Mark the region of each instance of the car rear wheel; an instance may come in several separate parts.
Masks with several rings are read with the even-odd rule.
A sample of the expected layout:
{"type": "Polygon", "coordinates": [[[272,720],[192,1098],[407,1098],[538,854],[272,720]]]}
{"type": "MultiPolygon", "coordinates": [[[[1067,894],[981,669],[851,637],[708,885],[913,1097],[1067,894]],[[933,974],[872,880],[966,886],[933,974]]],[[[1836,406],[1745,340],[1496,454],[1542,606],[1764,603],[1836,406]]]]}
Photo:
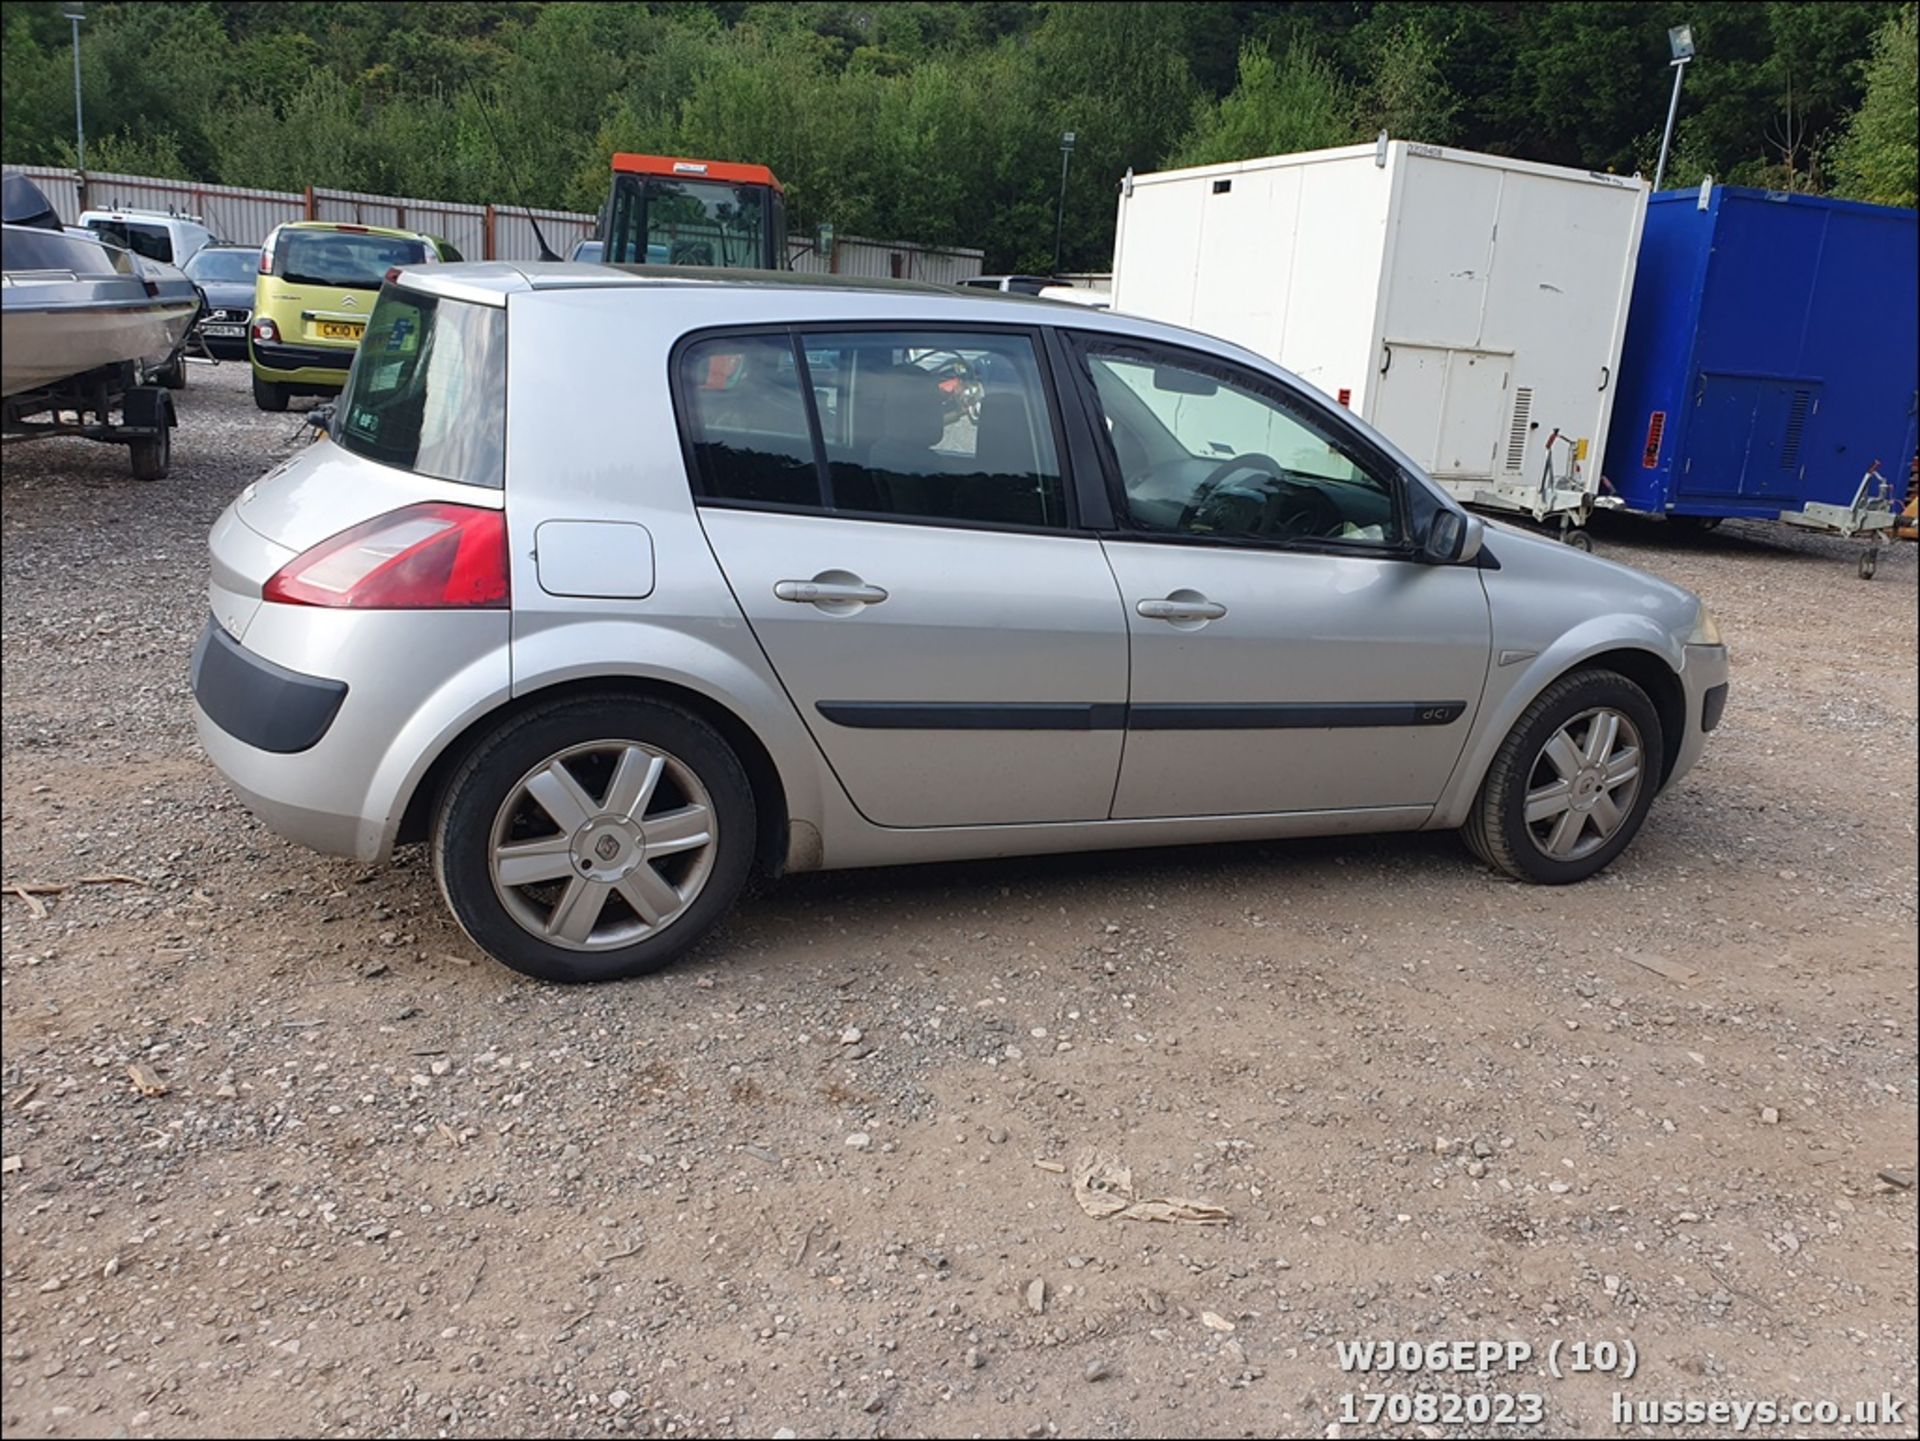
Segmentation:
{"type": "Polygon", "coordinates": [[[288,408],[289,394],[287,387],[278,383],[264,381],[257,374],[252,377],[252,389],[254,401],[259,409],[270,412],[283,412],[288,408]]]}
{"type": "Polygon", "coordinates": [[[1664,741],[1658,713],[1643,690],[1630,679],[1611,671],[1591,669],[1574,672],[1551,684],[1521,716],[1494,757],[1462,835],[1482,861],[1519,879],[1542,884],[1567,884],[1598,873],[1626,848],[1640,827],[1657,790],[1664,741]]]}
{"type": "Polygon", "coordinates": [[[699,717],[671,703],[608,695],[559,702],[515,717],[477,744],[450,780],[439,807],[431,845],[436,874],[451,910],[476,944],[512,968],[545,981],[582,982],[631,977],[661,968],[682,955],[725,916],[748,877],[756,830],[754,797],[744,769],[726,741],[699,717]]]}

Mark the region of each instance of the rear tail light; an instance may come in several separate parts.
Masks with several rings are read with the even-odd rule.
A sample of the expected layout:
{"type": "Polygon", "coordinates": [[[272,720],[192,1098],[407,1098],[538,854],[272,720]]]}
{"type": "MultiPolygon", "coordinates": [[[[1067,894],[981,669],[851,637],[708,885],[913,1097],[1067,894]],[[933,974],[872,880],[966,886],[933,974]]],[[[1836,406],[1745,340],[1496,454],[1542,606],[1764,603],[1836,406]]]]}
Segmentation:
{"type": "Polygon", "coordinates": [[[263,247],[260,254],[258,265],[258,274],[271,274],[273,254],[271,249],[263,247]]]}
{"type": "Polygon", "coordinates": [[[263,318],[253,323],[253,336],[257,340],[269,343],[278,342],[279,336],[276,323],[270,318],[263,318]]]}
{"type": "Polygon", "coordinates": [[[361,609],[506,609],[510,598],[509,564],[504,513],[498,510],[433,502],[413,505],[374,518],[334,536],[295,558],[270,578],[263,589],[264,600],[288,604],[361,609]]]}

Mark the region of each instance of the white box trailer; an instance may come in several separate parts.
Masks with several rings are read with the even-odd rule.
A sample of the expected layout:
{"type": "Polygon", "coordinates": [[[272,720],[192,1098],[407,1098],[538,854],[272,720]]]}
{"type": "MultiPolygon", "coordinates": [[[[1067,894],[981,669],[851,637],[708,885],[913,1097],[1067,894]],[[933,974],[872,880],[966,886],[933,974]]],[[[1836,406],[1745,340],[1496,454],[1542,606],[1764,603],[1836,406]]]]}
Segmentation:
{"type": "Polygon", "coordinates": [[[1209,332],[1267,356],[1357,411],[1465,503],[1557,521],[1570,540],[1601,496],[1599,471],[1648,196],[1644,181],[1389,139],[1378,143],[1127,177],[1121,184],[1111,308],[1209,332]]]}

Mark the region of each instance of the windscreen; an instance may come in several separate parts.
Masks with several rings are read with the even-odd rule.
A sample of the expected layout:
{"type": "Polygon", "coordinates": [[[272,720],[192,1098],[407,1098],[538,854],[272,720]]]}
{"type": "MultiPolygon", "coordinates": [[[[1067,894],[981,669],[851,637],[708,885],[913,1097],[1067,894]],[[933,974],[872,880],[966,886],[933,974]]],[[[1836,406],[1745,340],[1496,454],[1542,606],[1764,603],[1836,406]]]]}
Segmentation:
{"type": "Polygon", "coordinates": [[[272,273],[291,284],[315,284],[348,289],[379,289],[389,268],[424,263],[428,249],[423,241],[353,232],[291,230],[282,232],[275,247],[272,273]]]}
{"type": "Polygon", "coordinates": [[[190,259],[184,269],[190,278],[203,283],[250,283],[256,276],[258,264],[258,250],[203,249],[190,259]]]}
{"type": "Polygon", "coordinates": [[[664,264],[758,269],[766,265],[765,192],[760,186],[621,175],[615,178],[606,259],[616,264],[664,264]]]}
{"type": "Polygon", "coordinates": [[[505,311],[501,308],[428,296],[390,285],[383,288],[364,332],[337,412],[332,436],[345,449],[375,461],[439,479],[497,488],[503,485],[505,426],[505,311]]]}

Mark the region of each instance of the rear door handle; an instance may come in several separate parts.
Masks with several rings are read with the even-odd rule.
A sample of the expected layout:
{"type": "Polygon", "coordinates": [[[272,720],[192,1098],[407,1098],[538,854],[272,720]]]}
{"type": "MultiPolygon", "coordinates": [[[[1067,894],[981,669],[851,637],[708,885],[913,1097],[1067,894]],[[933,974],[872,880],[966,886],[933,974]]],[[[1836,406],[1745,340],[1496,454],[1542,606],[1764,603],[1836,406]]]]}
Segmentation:
{"type": "Polygon", "coordinates": [[[878,604],[885,601],[889,594],[885,589],[859,581],[844,581],[817,579],[803,580],[787,579],[776,582],[774,592],[777,598],[788,602],[838,606],[878,604]]]}
{"type": "Polygon", "coordinates": [[[1187,593],[1164,599],[1142,599],[1136,605],[1136,612],[1144,618],[1176,622],[1206,621],[1224,617],[1227,613],[1227,606],[1187,593]]]}

